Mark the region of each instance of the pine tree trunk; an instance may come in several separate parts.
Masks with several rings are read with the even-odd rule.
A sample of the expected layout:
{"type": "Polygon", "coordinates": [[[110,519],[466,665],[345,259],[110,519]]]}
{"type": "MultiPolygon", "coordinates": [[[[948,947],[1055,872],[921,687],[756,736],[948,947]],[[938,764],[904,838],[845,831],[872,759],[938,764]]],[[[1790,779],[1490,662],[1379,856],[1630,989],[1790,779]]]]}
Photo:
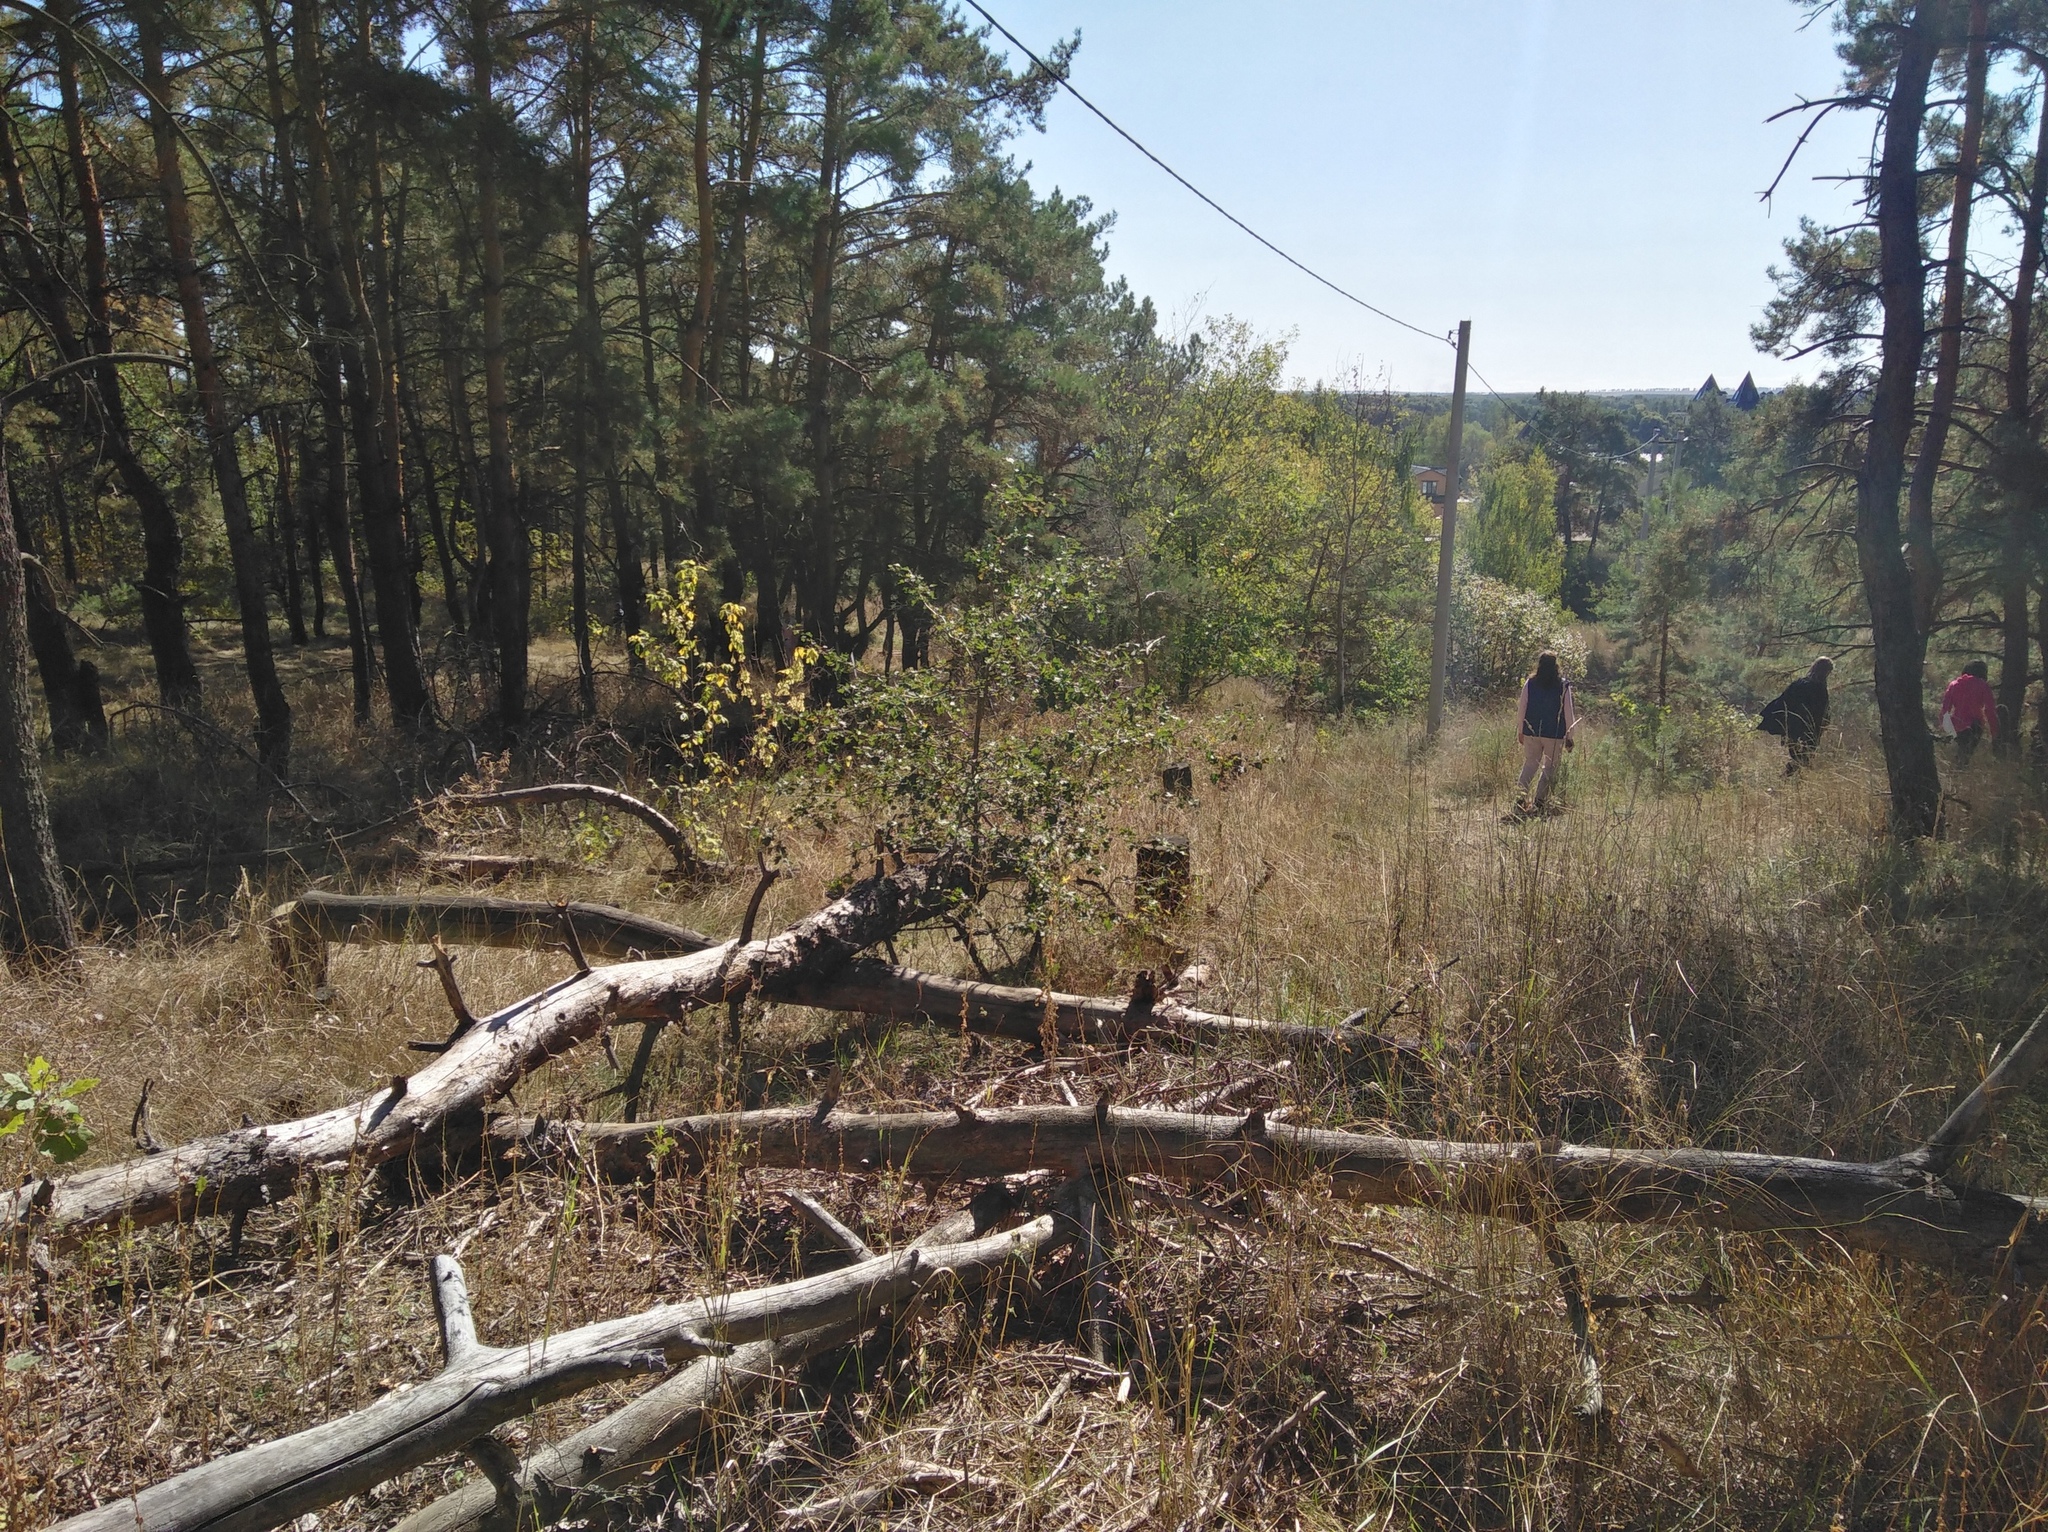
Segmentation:
{"type": "Polygon", "coordinates": [[[140,0],[132,12],[136,26],[167,239],[195,387],[198,394],[227,540],[239,618],[245,667],[257,713],[256,738],[260,760],[281,778],[288,769],[291,740],[291,711],[276,672],[266,601],[267,570],[252,525],[245,479],[236,444],[239,423],[225,400],[197,259],[176,134],[170,113],[171,85],[163,67],[162,18],[154,0],[140,0]]]}
{"type": "Polygon", "coordinates": [[[274,542],[283,568],[284,584],[282,600],[290,640],[295,647],[304,648],[308,641],[304,612],[304,584],[300,559],[301,543],[290,431],[281,411],[272,411],[268,427],[276,469],[273,497],[272,522],[275,533],[274,542]]]}
{"type": "Polygon", "coordinates": [[[505,308],[505,259],[501,221],[499,170],[492,138],[495,113],[495,0],[470,0],[468,45],[472,87],[472,109],[476,115],[477,224],[482,253],[481,307],[483,316],[488,457],[488,487],[485,521],[490,552],[491,612],[499,663],[499,720],[507,731],[517,731],[525,722],[527,703],[530,570],[527,537],[514,489],[505,308]]]}
{"type": "Polygon", "coordinates": [[[830,409],[834,334],[835,264],[837,259],[841,136],[840,83],[830,58],[822,94],[821,148],[809,266],[809,342],[807,363],[806,412],[813,480],[809,535],[804,564],[803,619],[819,642],[831,647],[837,638],[839,553],[837,543],[836,454],[830,409]]]}
{"type": "Polygon", "coordinates": [[[30,685],[26,587],[4,465],[0,457],[0,499],[9,501],[0,517],[0,851],[4,851],[7,876],[0,884],[10,918],[4,937],[9,951],[40,961],[68,957],[77,947],[73,917],[51,830],[49,807],[36,746],[30,685]]]}
{"type": "Polygon", "coordinates": [[[307,583],[310,588],[312,638],[317,641],[326,639],[326,593],[321,567],[322,547],[319,489],[315,466],[320,460],[310,422],[302,422],[297,431],[299,472],[296,485],[299,524],[304,533],[307,583]]]}
{"type": "Polygon", "coordinates": [[[683,557],[679,510],[670,491],[672,468],[668,455],[667,428],[656,364],[656,345],[645,238],[634,238],[630,254],[634,281],[642,365],[642,384],[652,446],[652,490],[659,520],[663,572],[670,586],[683,557]]]}
{"type": "Polygon", "coordinates": [[[692,314],[683,336],[684,390],[695,406],[689,411],[690,463],[695,504],[695,527],[699,542],[706,541],[716,518],[713,502],[715,478],[710,450],[709,415],[714,394],[704,373],[717,275],[716,213],[710,169],[710,121],[715,88],[712,18],[716,13],[708,9],[699,16],[692,140],[692,164],[696,268],[692,314]]]}
{"type": "Polygon", "coordinates": [[[1856,539],[1860,572],[1871,617],[1875,692],[1890,793],[1891,819],[1896,832],[1909,837],[1929,836],[1935,827],[1941,793],[1932,740],[1924,712],[1925,635],[1918,620],[1913,578],[1901,546],[1900,501],[1925,339],[1925,265],[1920,234],[1918,160],[1928,84],[1938,44],[1935,0],[1918,0],[1910,21],[1899,30],[1900,51],[1885,119],[1875,198],[1882,312],[1881,358],[1857,480],[1856,539]]]}
{"type": "MultiPolygon", "coordinates": [[[[577,688],[580,715],[588,720],[596,715],[596,698],[590,630],[588,576],[590,509],[594,459],[598,443],[609,435],[602,399],[604,379],[602,319],[597,302],[591,202],[595,132],[594,17],[585,7],[577,23],[577,91],[571,118],[574,200],[577,216],[575,251],[577,317],[578,407],[572,411],[570,429],[574,476],[572,518],[572,627],[577,660],[577,688]]],[[[631,551],[629,538],[623,540],[616,554],[621,595],[627,589],[631,551]]]]}
{"type": "Polygon", "coordinates": [[[1931,633],[1940,605],[1942,573],[1934,537],[1934,497],[1959,382],[1968,280],[1968,236],[1977,181],[1987,70],[1988,0],[1971,0],[1964,94],[1964,115],[1955,168],[1940,328],[1931,397],[1909,488],[1905,535],[1906,557],[1913,582],[1916,620],[1924,634],[1931,633]]]}
{"type": "MultiPolygon", "coordinates": [[[[322,320],[341,345],[348,420],[356,447],[358,488],[366,554],[376,601],[379,643],[394,723],[409,730],[424,726],[432,713],[412,623],[411,579],[400,492],[402,486],[386,406],[390,380],[359,262],[344,230],[333,156],[327,131],[318,0],[297,0],[293,8],[294,56],[301,119],[306,129],[306,160],[311,211],[311,258],[322,282],[322,320]]],[[[330,543],[341,547],[330,526],[330,543]]]]}
{"type": "Polygon", "coordinates": [[[314,357],[322,408],[325,491],[319,502],[329,557],[349,628],[355,722],[363,727],[372,719],[372,676],[369,623],[354,551],[353,519],[350,509],[347,433],[343,403],[342,369],[338,353],[331,347],[314,357]]]}
{"type": "Polygon", "coordinates": [[[320,545],[325,535],[349,632],[353,712],[357,726],[366,726],[372,718],[372,682],[368,632],[353,555],[345,459],[342,376],[339,350],[323,326],[317,281],[313,273],[292,133],[293,112],[287,107],[283,72],[279,59],[280,32],[270,0],[258,0],[256,5],[273,131],[273,158],[284,216],[282,245],[302,327],[312,338],[308,349],[314,389],[320,405],[321,435],[316,452],[312,425],[300,429],[300,520],[306,533],[307,563],[312,586],[314,637],[326,638],[326,600],[320,568],[320,545]]]}
{"type": "Polygon", "coordinates": [[[46,465],[50,489],[50,501],[58,533],[64,579],[67,585],[74,587],[79,583],[76,543],[64,476],[64,465],[59,454],[53,451],[46,454],[46,465]]]}
{"type": "MultiPolygon", "coordinates": [[[[381,533],[391,541],[383,556],[393,559],[392,582],[404,594],[406,679],[391,681],[395,712],[403,706],[408,723],[423,725],[432,717],[419,645],[421,543],[407,488],[401,386],[396,253],[403,231],[392,217],[385,189],[380,130],[380,110],[371,94],[359,136],[369,199],[369,270],[366,278],[359,261],[351,263],[361,308],[375,343],[376,368],[373,378],[384,501],[390,523],[381,533]]],[[[372,79],[380,65],[372,45],[377,14],[367,0],[358,0],[356,11],[358,62],[364,79],[372,79]]],[[[387,648],[392,635],[384,631],[387,648]]]]}
{"type": "MultiPolygon", "coordinates": [[[[160,698],[171,705],[194,706],[200,698],[200,679],[191,654],[182,587],[183,540],[176,513],[161,485],[140,459],[133,443],[117,366],[104,360],[91,374],[102,445],[141,521],[144,548],[143,575],[136,587],[160,698]]],[[[78,80],[76,30],[81,26],[73,0],[53,0],[61,106],[86,267],[87,335],[82,347],[76,340],[59,290],[43,304],[67,361],[75,355],[107,356],[113,349],[110,313],[111,290],[104,214],[94,163],[87,144],[78,80]]],[[[34,282],[41,258],[28,231],[28,209],[9,132],[4,155],[11,204],[25,244],[25,263],[34,282]]]]}
{"type": "Polygon", "coordinates": [[[444,604],[454,631],[463,632],[468,627],[452,545],[453,517],[443,511],[438,476],[433,462],[428,434],[421,418],[415,390],[403,381],[405,374],[401,371],[401,398],[416,471],[414,481],[420,486],[427,505],[428,527],[442,584],[444,604]]]}
{"type": "Polygon", "coordinates": [[[1997,489],[2004,501],[2004,533],[1998,581],[2002,603],[2002,653],[1998,696],[2000,753],[2018,752],[2029,676],[2029,595],[2033,533],[2046,489],[2038,480],[2039,449],[2031,412],[2031,331],[2048,217],[2048,65],[2042,66],[2043,83],[2037,102],[2037,145],[2027,203],[2022,215],[2022,248],[2009,305],[2005,408],[1994,441],[1997,489]]]}
{"type": "Polygon", "coordinates": [[[81,750],[88,744],[85,716],[79,701],[79,668],[67,625],[47,571],[39,560],[30,521],[10,481],[6,498],[12,510],[16,543],[23,570],[26,629],[43,688],[50,724],[53,749],[60,755],[81,750]]]}

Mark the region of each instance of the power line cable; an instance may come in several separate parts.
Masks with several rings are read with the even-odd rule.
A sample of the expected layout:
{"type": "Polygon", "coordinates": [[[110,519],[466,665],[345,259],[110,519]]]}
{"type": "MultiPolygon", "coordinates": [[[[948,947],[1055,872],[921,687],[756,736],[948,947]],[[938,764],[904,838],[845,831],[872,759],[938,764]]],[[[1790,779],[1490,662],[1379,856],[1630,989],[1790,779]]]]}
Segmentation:
{"type": "Polygon", "coordinates": [[[965,2],[1033,64],[1151,162],[1215,212],[1270,251],[1307,276],[1356,305],[1385,320],[1420,336],[1448,345],[1456,344],[1447,336],[1431,332],[1361,298],[1292,255],[1232,213],[1181,174],[1073,86],[1065,71],[1052,68],[991,14],[978,0],[965,2]]]}
{"type": "MultiPolygon", "coordinates": [[[[1509,417],[1527,429],[1540,445],[1548,446],[1557,455],[1561,456],[1570,450],[1557,439],[1548,435],[1540,429],[1535,420],[1498,391],[1468,359],[1467,368],[1468,372],[1509,417]]],[[[1645,444],[1638,443],[1635,451],[1640,452],[1645,444]]]]}
{"type": "MultiPolygon", "coordinates": [[[[1387,321],[1420,336],[1455,347],[1451,334],[1437,335],[1367,301],[1312,268],[1236,216],[1175,169],[1074,86],[1064,70],[1056,70],[1019,39],[978,0],[964,2],[1043,73],[1169,177],[1242,232],[1304,274],[1354,304],[1387,321]]],[[[1468,371],[1506,413],[1556,452],[1566,450],[1538,428],[1534,420],[1508,400],[1468,360],[1468,371]]]]}

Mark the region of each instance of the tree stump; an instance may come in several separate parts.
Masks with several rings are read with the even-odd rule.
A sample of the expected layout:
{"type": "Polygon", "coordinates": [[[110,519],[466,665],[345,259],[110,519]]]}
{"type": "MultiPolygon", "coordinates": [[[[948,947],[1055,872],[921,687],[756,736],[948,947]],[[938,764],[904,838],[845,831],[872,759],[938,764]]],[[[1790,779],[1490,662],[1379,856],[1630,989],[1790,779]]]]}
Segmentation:
{"type": "Polygon", "coordinates": [[[1189,837],[1173,835],[1160,835],[1139,844],[1136,849],[1136,881],[1139,898],[1170,914],[1178,911],[1185,902],[1192,878],[1192,859],[1189,837]]]}
{"type": "Polygon", "coordinates": [[[1188,763],[1176,763],[1163,768],[1160,773],[1163,796],[1170,800],[1176,798],[1192,802],[1194,790],[1192,765],[1188,763]]]}

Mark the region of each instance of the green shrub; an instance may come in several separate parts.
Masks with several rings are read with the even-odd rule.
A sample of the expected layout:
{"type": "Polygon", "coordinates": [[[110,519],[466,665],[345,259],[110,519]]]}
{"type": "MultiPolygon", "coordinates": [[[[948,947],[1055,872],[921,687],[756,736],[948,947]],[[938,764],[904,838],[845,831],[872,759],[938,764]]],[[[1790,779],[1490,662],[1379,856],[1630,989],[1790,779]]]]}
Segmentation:
{"type": "Polygon", "coordinates": [[[90,1145],[91,1135],[76,1099],[99,1083],[93,1077],[64,1081],[56,1067],[40,1054],[25,1065],[23,1071],[0,1074],[0,1140],[26,1131],[25,1145],[30,1152],[62,1165],[81,1157],[90,1145]]]}
{"type": "Polygon", "coordinates": [[[1755,733],[1751,716],[1689,686],[1662,706],[1619,689],[1604,699],[1614,726],[1610,732],[1611,748],[1620,752],[1622,769],[1633,775],[1648,776],[1659,790],[1693,791],[1734,782],[1744,742],[1755,733]]]}
{"type": "Polygon", "coordinates": [[[1462,574],[1454,590],[1449,675],[1450,691],[1460,697],[1476,701],[1516,690],[1544,649],[1555,650],[1568,679],[1584,676],[1588,649],[1566,613],[1546,596],[1481,575],[1462,574]]]}
{"type": "Polygon", "coordinates": [[[935,613],[931,664],[886,675],[847,673],[837,705],[812,711],[803,736],[802,812],[818,824],[851,819],[890,849],[963,857],[987,882],[1001,882],[1019,897],[1011,927],[1029,937],[1042,936],[1057,906],[1089,903],[1078,891],[1105,885],[1111,801],[1137,782],[1136,762],[1165,748],[1173,721],[1142,677],[1143,645],[1103,643],[1105,569],[1059,540],[1028,527],[975,557],[975,577],[943,605],[906,570],[897,574],[935,613]]]}

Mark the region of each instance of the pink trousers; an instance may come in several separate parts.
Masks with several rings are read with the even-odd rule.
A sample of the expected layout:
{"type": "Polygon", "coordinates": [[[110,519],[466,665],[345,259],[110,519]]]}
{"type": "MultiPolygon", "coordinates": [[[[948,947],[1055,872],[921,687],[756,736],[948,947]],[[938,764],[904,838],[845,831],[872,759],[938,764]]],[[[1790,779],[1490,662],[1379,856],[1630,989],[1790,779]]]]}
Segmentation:
{"type": "Polygon", "coordinates": [[[1519,780],[1520,789],[1526,794],[1532,781],[1536,782],[1534,801],[1539,804],[1544,801],[1562,761],[1565,740],[1525,735],[1522,740],[1524,760],[1519,780]]]}

